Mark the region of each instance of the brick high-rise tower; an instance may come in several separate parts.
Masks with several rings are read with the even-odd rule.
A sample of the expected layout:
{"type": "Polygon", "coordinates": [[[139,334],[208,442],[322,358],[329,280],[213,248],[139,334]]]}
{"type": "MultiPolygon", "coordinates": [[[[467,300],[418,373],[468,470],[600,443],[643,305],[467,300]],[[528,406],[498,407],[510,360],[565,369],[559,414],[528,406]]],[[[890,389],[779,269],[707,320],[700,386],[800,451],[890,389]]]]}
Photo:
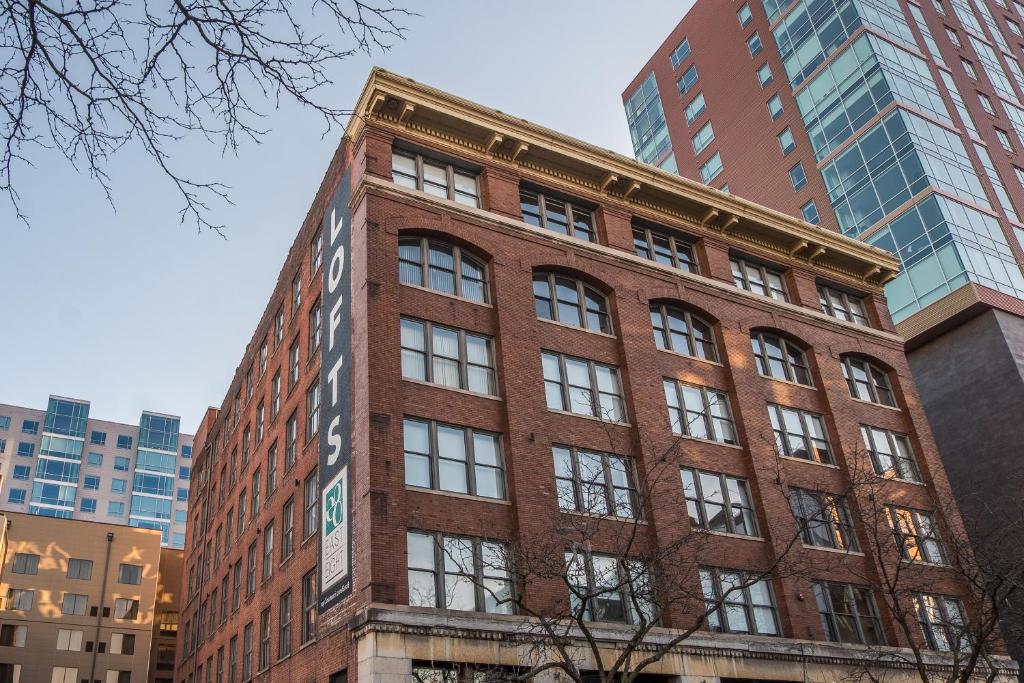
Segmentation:
{"type": "MultiPolygon", "coordinates": [[[[913,679],[899,659],[908,642],[868,579],[880,563],[900,563],[900,555],[877,551],[869,538],[894,539],[889,523],[860,513],[875,503],[920,525],[904,563],[924,581],[901,607],[924,618],[909,634],[942,661],[943,635],[964,615],[967,589],[943,564],[941,532],[927,530],[929,501],[950,497],[944,475],[881,290],[899,264],[881,250],[385,71],[374,70],[358,101],[354,116],[299,232],[222,405],[209,411],[198,432],[186,549],[186,586],[176,680],[393,683],[491,680],[545,655],[528,637],[539,616],[572,606],[598,632],[602,659],[654,616],[649,643],[666,642],[711,606],[710,623],[646,670],[642,681],[750,679],[837,680],[865,666],[893,681],[913,679]],[[856,474],[885,485],[874,499],[848,486],[856,474]],[[572,544],[557,535],[593,523],[604,530],[572,544]],[[803,572],[777,571],[773,560],[790,552],[803,572]],[[660,601],[674,586],[689,587],[691,602],[660,601]],[[523,581],[527,558],[553,569],[523,581]],[[659,567],[641,559],[665,551],[659,567]],[[623,554],[614,551],[624,537],[634,541],[623,554]],[[836,304],[822,311],[822,291],[836,304]]],[[[597,660],[579,638],[578,667],[591,672],[597,660]]],[[[548,670],[537,681],[561,681],[548,670]]]]}
{"type": "MultiPolygon", "coordinates": [[[[1018,487],[1005,484],[1024,477],[1019,458],[1024,422],[1017,418],[1024,406],[1024,281],[1022,274],[1024,227],[1024,3],[1006,0],[698,0],[622,94],[637,158],[891,251],[899,257],[902,272],[885,287],[888,304],[906,347],[916,382],[962,509],[1018,506],[1018,487]]],[[[1024,642],[1015,651],[1024,657],[1024,642]]]]}

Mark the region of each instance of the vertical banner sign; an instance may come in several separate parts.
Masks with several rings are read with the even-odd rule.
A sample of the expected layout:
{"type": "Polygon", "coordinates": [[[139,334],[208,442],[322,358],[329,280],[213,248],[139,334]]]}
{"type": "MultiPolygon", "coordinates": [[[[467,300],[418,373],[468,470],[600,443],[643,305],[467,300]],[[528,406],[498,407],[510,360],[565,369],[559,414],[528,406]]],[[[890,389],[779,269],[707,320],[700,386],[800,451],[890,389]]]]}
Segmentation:
{"type": "Polygon", "coordinates": [[[325,214],[323,230],[326,261],[323,270],[323,330],[327,331],[321,346],[321,406],[319,456],[320,513],[320,577],[319,610],[324,611],[348,595],[352,590],[351,457],[352,432],[351,313],[351,218],[349,209],[351,172],[346,169],[333,199],[325,214]]]}

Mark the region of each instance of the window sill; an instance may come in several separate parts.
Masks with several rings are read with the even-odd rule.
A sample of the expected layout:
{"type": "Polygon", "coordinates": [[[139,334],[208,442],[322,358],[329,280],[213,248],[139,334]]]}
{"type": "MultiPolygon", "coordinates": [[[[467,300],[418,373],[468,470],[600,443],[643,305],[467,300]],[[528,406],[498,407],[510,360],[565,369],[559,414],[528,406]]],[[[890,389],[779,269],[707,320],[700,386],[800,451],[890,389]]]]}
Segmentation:
{"type": "Polygon", "coordinates": [[[403,377],[403,381],[419,385],[443,390],[480,398],[496,401],[504,400],[499,396],[475,392],[463,389],[434,383],[426,381],[403,377]]]}
{"type": "Polygon", "coordinates": [[[724,442],[701,438],[673,432],[674,437],[702,443],[741,450],[745,450],[743,446],[739,444],[732,444],[724,442]]]}
{"type": "Polygon", "coordinates": [[[801,463],[838,470],[841,469],[839,465],[820,462],[813,460],[789,456],[778,455],[778,459],[801,463]]]}
{"type": "Polygon", "coordinates": [[[631,423],[624,421],[621,422],[617,421],[609,420],[591,415],[580,414],[569,411],[547,408],[548,412],[568,416],[599,422],[605,424],[626,427],[632,427],[631,423]]]}
{"type": "Polygon", "coordinates": [[[494,498],[483,496],[446,491],[411,485],[406,485],[405,490],[410,491],[456,498],[464,500],[468,500],[499,504],[500,505],[511,505],[511,501],[503,499],[494,498]]]}
{"type": "Polygon", "coordinates": [[[456,301],[487,308],[493,308],[493,304],[471,300],[452,294],[431,289],[426,287],[403,282],[399,282],[401,286],[439,296],[456,301]]]}
{"type": "Polygon", "coordinates": [[[758,375],[762,378],[770,381],[815,391],[819,390],[816,386],[801,383],[793,381],[764,375],[758,372],[758,375]]]}
{"type": "Polygon", "coordinates": [[[586,333],[610,339],[617,339],[616,335],[595,330],[591,330],[587,328],[544,318],[536,318],[538,322],[546,323],[563,328],[586,333]]]}
{"type": "Polygon", "coordinates": [[[317,638],[314,636],[309,640],[304,643],[301,643],[297,651],[300,652],[309,647],[313,645],[317,642],[317,638]]]}
{"type": "Polygon", "coordinates": [[[316,534],[314,533],[303,539],[300,543],[299,548],[303,548],[314,539],[316,538],[316,534]]]}
{"type": "Polygon", "coordinates": [[[908,565],[925,567],[929,567],[941,569],[947,569],[951,567],[951,565],[947,563],[940,563],[915,560],[909,560],[901,557],[900,563],[904,565],[908,565]]]}
{"type": "Polygon", "coordinates": [[[847,549],[842,549],[811,545],[802,542],[802,547],[808,550],[819,551],[842,555],[864,557],[865,553],[858,551],[847,549]]]}
{"type": "Polygon", "coordinates": [[[575,510],[568,510],[559,508],[559,512],[561,513],[585,518],[618,522],[625,524],[634,524],[646,526],[647,524],[646,520],[640,518],[628,517],[623,517],[611,515],[597,515],[575,510]]]}
{"type": "Polygon", "coordinates": [[[724,364],[720,362],[685,354],[669,349],[664,349],[656,346],[657,350],[664,353],[692,361],[706,364],[718,367],[724,367],[724,364]]]}
{"type": "Polygon", "coordinates": [[[714,536],[718,536],[758,542],[766,542],[765,538],[758,536],[752,536],[727,532],[722,532],[713,530],[697,528],[693,528],[693,532],[714,536]]]}
{"type": "Polygon", "coordinates": [[[897,412],[898,414],[903,412],[901,408],[868,401],[851,396],[851,400],[862,404],[897,412]]]}
{"type": "Polygon", "coordinates": [[[905,484],[915,486],[925,487],[926,485],[924,482],[895,477],[889,477],[876,473],[875,476],[879,479],[890,482],[905,484]]]}

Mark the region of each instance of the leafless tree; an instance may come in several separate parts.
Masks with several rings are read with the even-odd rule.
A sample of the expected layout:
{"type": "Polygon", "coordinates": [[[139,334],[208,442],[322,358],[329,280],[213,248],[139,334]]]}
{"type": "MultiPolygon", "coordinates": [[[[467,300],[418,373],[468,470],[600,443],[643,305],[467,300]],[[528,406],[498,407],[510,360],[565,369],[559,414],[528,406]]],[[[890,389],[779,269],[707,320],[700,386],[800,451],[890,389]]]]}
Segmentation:
{"type": "Polygon", "coordinates": [[[71,165],[97,182],[111,202],[113,194],[107,167],[113,156],[127,146],[138,146],[167,178],[183,202],[179,219],[221,232],[222,227],[209,221],[210,200],[228,200],[227,187],[216,180],[196,178],[193,170],[171,158],[175,144],[197,136],[234,152],[244,140],[259,140],[265,133],[260,120],[285,98],[318,112],[328,129],[351,113],[330,103],[325,95],[335,64],[359,52],[385,50],[405,33],[404,21],[411,13],[387,0],[315,0],[297,4],[284,0],[4,0],[0,12],[0,121],[3,148],[0,157],[0,186],[18,218],[27,224],[17,187],[20,173],[48,149],[61,154],[71,165]]]}
{"type": "MultiPolygon", "coordinates": [[[[951,497],[927,496],[924,506],[900,503],[898,473],[873,474],[869,463],[853,467],[869,554],[875,559],[869,575],[861,577],[881,600],[896,625],[902,648],[878,650],[877,659],[911,667],[923,683],[968,683],[972,681],[992,681],[1009,675],[1004,661],[995,656],[1005,649],[1003,637],[1016,635],[1007,630],[1003,616],[1020,602],[1024,589],[1024,565],[1019,560],[1019,548],[1024,547],[1024,507],[1017,496],[1016,503],[995,508],[983,503],[959,507],[951,497]]],[[[858,678],[873,681],[884,680],[884,668],[855,672],[858,678]]]]}
{"type": "MultiPolygon", "coordinates": [[[[464,540],[445,538],[442,550],[447,569],[483,591],[492,608],[524,617],[515,635],[528,653],[517,668],[475,672],[479,681],[526,682],[547,671],[558,671],[564,680],[580,683],[631,683],[700,630],[722,628],[726,619],[748,620],[751,633],[780,634],[769,585],[775,579],[809,576],[843,560],[842,554],[811,558],[801,551],[801,525],[758,520],[748,498],[749,512],[737,507],[716,509],[714,519],[704,511],[695,511],[709,527],[727,523],[741,527],[740,534],[763,536],[770,547],[755,567],[731,567],[728,562],[706,562],[721,547],[722,537],[703,530],[690,530],[684,522],[686,506],[678,504],[682,470],[692,441],[676,438],[668,448],[655,449],[651,443],[640,446],[645,455],[634,476],[628,473],[634,444],[617,442],[614,426],[608,428],[608,447],[599,452],[582,449],[555,454],[559,513],[548,528],[509,544],[493,543],[475,555],[464,540]],[[657,540],[650,522],[654,506],[669,500],[676,506],[681,522],[659,530],[657,540]]],[[[466,672],[424,669],[413,676],[423,683],[469,680],[466,672]]]]}

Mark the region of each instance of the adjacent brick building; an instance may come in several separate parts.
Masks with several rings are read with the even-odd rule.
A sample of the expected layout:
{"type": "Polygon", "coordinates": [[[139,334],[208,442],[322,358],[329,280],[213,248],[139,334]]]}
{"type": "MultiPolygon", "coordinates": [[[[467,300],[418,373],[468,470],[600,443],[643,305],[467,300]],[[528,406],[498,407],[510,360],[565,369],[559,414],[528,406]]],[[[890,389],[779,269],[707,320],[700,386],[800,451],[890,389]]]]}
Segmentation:
{"type": "MultiPolygon", "coordinates": [[[[902,272],[885,286],[888,301],[961,508],[978,521],[979,537],[991,538],[999,518],[988,513],[1003,487],[991,484],[1022,480],[1019,452],[1024,426],[1013,417],[1024,400],[1024,276],[1019,265],[1024,262],[1024,66],[1024,3],[1009,0],[698,0],[622,93],[637,158],[897,253],[902,272]]],[[[1024,611],[1012,611],[1016,633],[1024,630],[1024,611]]],[[[1019,507],[1015,487],[1007,487],[1006,505],[1019,507]]],[[[1024,657],[1024,641],[1012,646],[1016,658],[1024,657]]]]}
{"type": "MultiPolygon", "coordinates": [[[[615,471],[602,498],[609,524],[639,527],[644,547],[660,547],[680,535],[707,538],[701,571],[680,578],[697,588],[704,574],[761,567],[800,528],[777,481],[816,491],[843,492],[865,435],[908,447],[913,459],[871,461],[891,482],[892,503],[918,509],[949,489],[882,292],[899,263],[886,252],[382,70],[375,70],[281,270],[275,288],[220,407],[209,409],[197,433],[176,681],[350,681],[468,680],[475,667],[523,664],[517,633],[524,620],[446,573],[435,542],[460,538],[477,558],[499,546],[526,544],[553,531],[562,510],[579,518],[580,475],[563,464],[593,456],[615,471]],[[746,512],[717,534],[717,521],[687,510],[688,478],[695,469],[748,494],[746,512]],[[637,481],[666,461],[673,474],[664,490],[635,511],[629,502],[637,481]],[[773,420],[795,418],[805,446],[775,446],[773,420]],[[609,436],[625,446],[618,455],[608,453],[609,436]]],[[[820,575],[774,579],[739,609],[764,608],[757,626],[720,615],[718,631],[704,629],[651,669],[649,680],[804,679],[808,674],[834,681],[858,667],[873,666],[879,650],[844,644],[815,595],[871,572],[873,553],[848,551],[868,523],[855,514],[842,545],[847,570],[828,569],[837,553],[810,542],[796,550],[820,575]]],[[[569,600],[564,584],[549,579],[513,589],[537,610],[569,600]]],[[[880,604],[861,624],[882,651],[906,644],[880,604]]],[[[923,566],[932,589],[954,602],[964,589],[942,566],[923,566]]],[[[688,614],[675,608],[662,614],[660,637],[687,623],[688,614]]],[[[629,631],[609,617],[601,633],[612,642],[629,631]]],[[[914,676],[894,666],[890,680],[914,676]]]]}

